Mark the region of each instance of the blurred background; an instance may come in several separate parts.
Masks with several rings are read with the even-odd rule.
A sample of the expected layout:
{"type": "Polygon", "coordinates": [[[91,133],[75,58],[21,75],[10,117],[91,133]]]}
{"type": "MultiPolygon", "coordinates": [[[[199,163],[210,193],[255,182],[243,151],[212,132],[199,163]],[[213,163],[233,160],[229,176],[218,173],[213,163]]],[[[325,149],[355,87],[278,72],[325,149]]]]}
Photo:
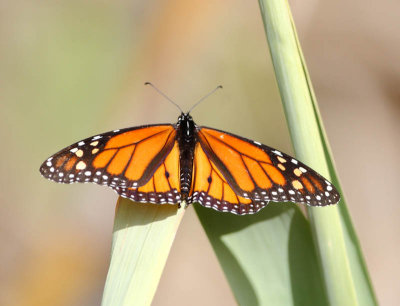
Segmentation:
{"type": "MultiPolygon", "coordinates": [[[[117,195],[109,189],[95,185],[61,185],[42,179],[38,171],[40,164],[50,155],[73,142],[108,130],[150,123],[175,122],[179,114],[176,108],[143,83],[151,80],[185,109],[218,84],[225,86],[191,113],[198,124],[211,126],[252,138],[289,153],[293,153],[274,76],[257,1],[117,0],[113,1],[73,0],[50,1],[4,0],[0,2],[0,159],[0,236],[2,247],[0,254],[0,305],[96,305],[100,303],[109,260],[114,212],[117,195]]],[[[292,10],[344,190],[377,296],[382,305],[398,305],[400,301],[398,286],[400,241],[398,181],[400,148],[399,140],[400,114],[400,18],[400,2],[391,0],[375,2],[355,1],[291,0],[292,10]]],[[[189,208],[180,227],[154,300],[153,305],[211,305],[234,305],[235,301],[214,254],[192,208],[189,208]]]]}

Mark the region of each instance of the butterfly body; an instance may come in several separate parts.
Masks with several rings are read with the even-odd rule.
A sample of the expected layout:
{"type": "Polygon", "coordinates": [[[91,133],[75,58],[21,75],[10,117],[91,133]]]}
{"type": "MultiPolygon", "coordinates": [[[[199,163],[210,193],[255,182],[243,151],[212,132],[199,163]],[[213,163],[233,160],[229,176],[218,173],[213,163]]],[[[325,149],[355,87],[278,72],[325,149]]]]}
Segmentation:
{"type": "Polygon", "coordinates": [[[316,172],[291,156],[257,142],[223,131],[196,125],[189,113],[181,113],[176,124],[159,124],[142,126],[113,131],[88,138],[69,146],[47,159],[40,168],[41,174],[48,179],[61,183],[90,182],[110,187],[121,196],[139,202],[159,204],[179,204],[184,201],[188,204],[196,202],[219,211],[243,215],[255,213],[267,205],[269,201],[304,203],[313,206],[324,206],[338,203],[340,195],[332,184],[316,172]]]}
{"type": "Polygon", "coordinates": [[[188,198],[192,181],[192,174],[194,154],[195,145],[197,140],[196,126],[191,116],[187,114],[182,113],[179,117],[176,125],[177,133],[177,141],[179,146],[180,156],[180,185],[182,200],[186,200],[188,198]]]}

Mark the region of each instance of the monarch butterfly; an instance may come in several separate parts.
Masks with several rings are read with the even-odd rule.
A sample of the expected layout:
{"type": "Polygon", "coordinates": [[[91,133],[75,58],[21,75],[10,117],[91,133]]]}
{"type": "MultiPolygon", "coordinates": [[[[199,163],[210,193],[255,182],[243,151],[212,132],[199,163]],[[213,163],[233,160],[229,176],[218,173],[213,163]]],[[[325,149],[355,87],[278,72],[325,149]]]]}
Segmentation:
{"type": "MultiPolygon", "coordinates": [[[[338,191],[331,183],[316,172],[293,157],[255,141],[220,130],[196,125],[189,112],[200,102],[221,86],[219,86],[197,103],[186,113],[182,111],[176,124],[162,124],[148,125],[117,130],[87,138],[69,146],[50,157],[40,166],[40,172],[45,178],[61,183],[90,182],[109,186],[121,196],[135,201],[159,204],[179,204],[184,201],[187,205],[195,202],[219,211],[242,215],[255,213],[267,205],[269,201],[282,202],[288,201],[307,204],[313,206],[324,206],[337,203],[340,198],[338,191]]],[[[145,83],[151,85],[160,93],[173,103],[178,106],[150,83],[145,83]]]]}

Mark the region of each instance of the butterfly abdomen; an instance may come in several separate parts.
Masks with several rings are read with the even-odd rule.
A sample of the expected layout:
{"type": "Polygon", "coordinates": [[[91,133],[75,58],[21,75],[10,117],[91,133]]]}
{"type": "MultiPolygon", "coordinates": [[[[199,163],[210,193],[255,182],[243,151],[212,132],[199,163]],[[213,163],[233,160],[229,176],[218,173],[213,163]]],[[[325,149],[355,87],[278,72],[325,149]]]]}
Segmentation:
{"type": "Polygon", "coordinates": [[[188,151],[184,152],[188,154],[185,154],[186,158],[182,156],[184,156],[181,150],[180,167],[180,183],[182,198],[184,200],[186,200],[189,194],[192,180],[192,175],[193,157],[193,153],[188,151]]]}
{"type": "Polygon", "coordinates": [[[183,116],[181,116],[177,126],[177,138],[179,146],[180,154],[180,186],[181,190],[182,200],[186,200],[188,198],[191,186],[192,180],[192,172],[193,166],[194,150],[196,142],[196,128],[195,124],[190,115],[186,114],[183,116]]]}

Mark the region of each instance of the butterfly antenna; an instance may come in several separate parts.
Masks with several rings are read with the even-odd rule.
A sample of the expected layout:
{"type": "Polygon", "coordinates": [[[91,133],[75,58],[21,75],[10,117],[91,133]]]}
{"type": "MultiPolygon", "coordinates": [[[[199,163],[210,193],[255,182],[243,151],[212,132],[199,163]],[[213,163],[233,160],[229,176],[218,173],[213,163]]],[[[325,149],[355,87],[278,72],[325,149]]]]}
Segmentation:
{"type": "Polygon", "coordinates": [[[210,92],[203,97],[190,108],[188,112],[189,113],[198,105],[204,100],[211,95],[216,91],[223,88],[222,85],[220,85],[218,86],[210,92]]]}
{"type": "Polygon", "coordinates": [[[167,96],[155,86],[151,83],[149,82],[145,82],[144,85],[149,85],[155,89],[158,93],[164,97],[174,105],[183,113],[183,111],[180,107],[180,106],[167,96]]]}

